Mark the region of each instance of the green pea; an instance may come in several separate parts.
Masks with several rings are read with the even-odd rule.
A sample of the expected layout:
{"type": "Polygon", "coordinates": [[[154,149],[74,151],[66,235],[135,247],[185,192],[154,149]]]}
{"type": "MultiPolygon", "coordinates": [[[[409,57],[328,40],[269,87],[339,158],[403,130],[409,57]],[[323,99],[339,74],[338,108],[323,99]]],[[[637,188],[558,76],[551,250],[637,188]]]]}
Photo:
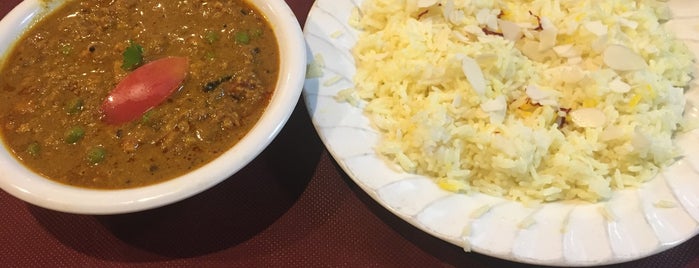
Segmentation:
{"type": "Polygon", "coordinates": [[[245,32],[237,32],[235,36],[235,39],[237,43],[242,44],[249,44],[250,40],[250,36],[245,32]]]}
{"type": "Polygon", "coordinates": [[[84,137],[85,131],[81,126],[74,126],[65,132],[65,136],[64,141],[69,144],[74,144],[81,140],[84,137]]]}
{"type": "Polygon", "coordinates": [[[102,162],[106,157],[106,149],[100,145],[89,150],[87,154],[87,160],[89,164],[96,165],[102,162]]]}
{"type": "Polygon", "coordinates": [[[210,44],[211,44],[219,40],[219,34],[213,31],[207,31],[204,37],[205,40],[210,44]]]}
{"type": "Polygon", "coordinates": [[[38,142],[31,142],[27,147],[26,151],[30,156],[35,157],[39,156],[39,155],[41,151],[41,147],[38,142]]]}
{"type": "Polygon", "coordinates": [[[71,115],[76,114],[82,111],[83,110],[84,102],[81,98],[76,98],[67,102],[65,108],[66,112],[71,115]]]}

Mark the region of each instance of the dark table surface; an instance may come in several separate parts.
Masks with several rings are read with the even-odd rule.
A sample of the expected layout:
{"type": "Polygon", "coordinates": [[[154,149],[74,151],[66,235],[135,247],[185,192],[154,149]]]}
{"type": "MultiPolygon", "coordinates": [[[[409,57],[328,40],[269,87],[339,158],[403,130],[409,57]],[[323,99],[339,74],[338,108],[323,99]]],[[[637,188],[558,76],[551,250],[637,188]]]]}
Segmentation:
{"type": "MultiPolygon", "coordinates": [[[[7,267],[116,267],[126,266],[269,267],[453,267],[526,267],[526,265],[509,262],[474,253],[466,253],[460,248],[428,235],[388,212],[370,198],[338,167],[317,136],[305,107],[300,100],[289,122],[272,144],[247,167],[217,186],[192,198],[157,209],[124,215],[94,216],[61,213],[29,205],[0,190],[0,266],[7,267]]],[[[699,238],[695,238],[668,251],[643,259],[619,265],[623,267],[699,267],[699,238]]],[[[302,26],[313,2],[309,0],[287,0],[302,26]]],[[[0,0],[0,17],[4,16],[21,0],[0,0]]]]}

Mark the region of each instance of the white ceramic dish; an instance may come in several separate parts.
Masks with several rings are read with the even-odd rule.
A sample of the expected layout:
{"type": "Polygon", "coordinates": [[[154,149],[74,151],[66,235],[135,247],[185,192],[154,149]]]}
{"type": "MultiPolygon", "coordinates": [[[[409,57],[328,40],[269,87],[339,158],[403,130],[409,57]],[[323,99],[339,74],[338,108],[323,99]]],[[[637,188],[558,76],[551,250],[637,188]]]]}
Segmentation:
{"type": "MultiPolygon", "coordinates": [[[[293,13],[283,0],[249,0],[263,12],[273,26],[276,37],[279,41],[281,63],[279,80],[274,94],[267,109],[259,121],[239,143],[215,160],[196,170],[177,178],[155,185],[127,190],[92,190],[68,186],[45,179],[22,166],[3,146],[0,150],[0,188],[18,198],[35,205],[59,211],[84,214],[111,214],[133,212],[158,207],[184,199],[203,191],[226,179],[253,160],[276,136],[289,118],[300,96],[304,79],[306,63],[306,47],[298,21],[293,13]]],[[[64,1],[52,1],[47,7],[42,0],[25,0],[0,21],[0,55],[4,55],[23,30],[64,1]]]]}
{"type": "MultiPolygon", "coordinates": [[[[353,86],[352,79],[355,72],[354,61],[349,49],[356,43],[358,32],[347,24],[352,10],[361,4],[361,0],[317,0],[312,8],[304,29],[309,48],[308,61],[319,55],[324,60],[323,77],[305,80],[304,98],[313,122],[323,141],[337,162],[354,181],[380,204],[406,221],[430,234],[464,248],[495,257],[525,263],[566,266],[584,266],[625,262],[654,254],[679,244],[699,233],[699,129],[683,135],[677,140],[687,153],[684,158],[638,189],[616,192],[611,200],[596,204],[565,202],[550,203],[534,208],[524,206],[519,203],[481,194],[455,194],[442,190],[428,178],[404,173],[388,165],[376,155],[373,146],[377,141],[378,133],[370,127],[368,119],[364,117],[361,110],[346,103],[338,103],[334,97],[339,91],[353,86]],[[656,206],[661,201],[670,201],[675,207],[656,206]]],[[[668,24],[695,52],[699,52],[699,29],[699,1],[685,0],[671,0],[670,4],[677,18],[668,24]]],[[[696,85],[687,94],[690,106],[699,107],[699,90],[696,85]]],[[[688,109],[687,116],[697,117],[699,112],[695,109],[688,109]]]]}

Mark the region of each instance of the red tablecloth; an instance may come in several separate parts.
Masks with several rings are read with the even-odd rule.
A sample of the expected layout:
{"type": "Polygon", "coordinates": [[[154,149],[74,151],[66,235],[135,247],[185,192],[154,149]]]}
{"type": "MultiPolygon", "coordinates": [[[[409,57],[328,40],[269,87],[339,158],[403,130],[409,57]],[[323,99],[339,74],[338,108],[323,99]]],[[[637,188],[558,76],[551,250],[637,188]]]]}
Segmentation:
{"type": "MultiPolygon", "coordinates": [[[[270,147],[244,169],[221,184],[190,199],[158,209],[125,215],[103,216],[76,215],[56,212],[29,205],[0,190],[0,267],[79,267],[161,266],[174,267],[186,266],[225,267],[237,266],[330,267],[508,267],[527,266],[472,253],[465,253],[462,249],[423,233],[382,208],[352,182],[335,163],[318,138],[303,104],[300,102],[290,121],[270,147]]],[[[699,267],[699,238],[695,238],[677,247],[655,256],[620,265],[624,267],[699,267]]],[[[314,1],[306,0],[288,0],[302,25],[314,1]]],[[[0,18],[21,1],[19,0],[0,0],[0,18]]]]}

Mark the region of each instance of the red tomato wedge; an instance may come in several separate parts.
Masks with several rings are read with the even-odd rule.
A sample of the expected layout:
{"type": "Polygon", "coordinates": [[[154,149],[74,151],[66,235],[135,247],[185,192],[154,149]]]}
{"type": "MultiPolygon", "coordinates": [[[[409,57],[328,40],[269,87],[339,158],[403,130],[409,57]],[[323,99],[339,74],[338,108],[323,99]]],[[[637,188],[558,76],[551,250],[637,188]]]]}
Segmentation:
{"type": "Polygon", "coordinates": [[[109,124],[120,124],[128,122],[140,117],[147,111],[163,102],[169,96],[176,91],[185,78],[188,70],[188,59],[183,57],[169,57],[150,62],[138,68],[128,75],[111,91],[102,105],[101,109],[104,115],[103,121],[109,124]]]}

